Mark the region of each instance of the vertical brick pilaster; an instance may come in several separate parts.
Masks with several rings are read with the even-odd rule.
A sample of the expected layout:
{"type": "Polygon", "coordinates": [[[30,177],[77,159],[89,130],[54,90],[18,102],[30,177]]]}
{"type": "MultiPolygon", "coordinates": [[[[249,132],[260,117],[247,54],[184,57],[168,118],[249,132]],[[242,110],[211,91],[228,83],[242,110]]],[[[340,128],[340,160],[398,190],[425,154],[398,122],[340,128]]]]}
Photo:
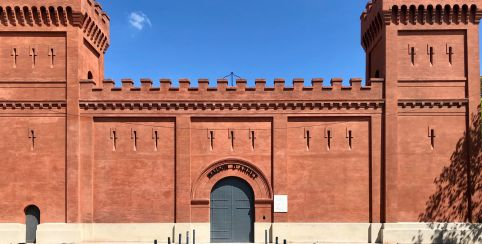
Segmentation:
{"type": "Polygon", "coordinates": [[[67,64],[66,73],[67,77],[66,96],[67,105],[66,130],[66,213],[66,223],[75,223],[79,222],[79,161],[80,157],[79,152],[79,122],[80,118],[79,113],[79,79],[78,75],[79,59],[79,46],[81,43],[82,38],[79,33],[82,33],[75,29],[67,31],[67,64]]]}
{"type": "Polygon", "coordinates": [[[382,212],[381,204],[383,200],[382,197],[381,186],[382,180],[381,182],[382,170],[381,172],[382,160],[382,116],[378,115],[371,116],[370,129],[370,157],[370,184],[371,201],[370,206],[371,214],[370,219],[372,223],[381,223],[382,212]]]}
{"type": "MultiPolygon", "coordinates": [[[[475,126],[478,117],[480,117],[480,82],[479,37],[479,25],[469,25],[467,32],[467,50],[471,50],[465,53],[467,53],[467,96],[469,103],[466,116],[467,124],[466,140],[469,142],[476,140],[478,138],[469,138],[481,132],[473,131],[479,128],[480,130],[480,126],[475,126]]],[[[477,143],[468,143],[467,148],[469,159],[469,175],[468,203],[467,216],[465,221],[471,222],[475,222],[478,220],[473,218],[473,201],[472,197],[477,193],[473,191],[476,183],[472,177],[477,174],[474,170],[478,170],[474,167],[478,164],[477,160],[482,149],[477,147],[477,143]]]]}
{"type": "Polygon", "coordinates": [[[397,222],[398,194],[397,184],[398,180],[398,91],[397,84],[398,86],[398,31],[395,26],[391,25],[390,26],[386,26],[385,41],[386,72],[384,94],[385,102],[384,117],[383,115],[384,127],[383,129],[384,133],[384,145],[382,149],[385,155],[384,163],[382,167],[384,176],[384,190],[385,202],[384,204],[385,216],[382,216],[382,221],[387,222],[397,222]]]}
{"type": "Polygon", "coordinates": [[[176,223],[189,223],[191,220],[190,198],[191,188],[191,173],[190,169],[191,151],[191,143],[190,139],[191,135],[191,118],[188,116],[178,116],[176,119],[176,131],[175,135],[176,145],[175,182],[175,219],[176,223]]]}
{"type": "MultiPolygon", "coordinates": [[[[273,193],[277,195],[279,194],[282,195],[287,194],[288,190],[287,187],[288,182],[287,173],[287,128],[288,123],[286,115],[277,115],[273,117],[272,130],[273,135],[272,156],[272,175],[272,181],[273,193]]],[[[273,222],[289,222],[288,213],[274,213],[273,222]]]]}

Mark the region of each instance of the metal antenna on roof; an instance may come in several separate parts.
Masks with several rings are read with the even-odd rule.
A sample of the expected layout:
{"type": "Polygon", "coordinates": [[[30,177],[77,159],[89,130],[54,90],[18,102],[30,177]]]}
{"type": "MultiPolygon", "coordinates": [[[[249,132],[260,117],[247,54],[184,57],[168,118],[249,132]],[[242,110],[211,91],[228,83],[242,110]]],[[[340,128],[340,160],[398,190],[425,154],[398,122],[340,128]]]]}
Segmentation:
{"type": "Polygon", "coordinates": [[[233,72],[230,72],[230,74],[223,77],[223,79],[225,79],[229,77],[230,77],[230,84],[228,85],[233,86],[234,86],[234,79],[236,78],[241,79],[243,78],[237,75],[233,72]]]}

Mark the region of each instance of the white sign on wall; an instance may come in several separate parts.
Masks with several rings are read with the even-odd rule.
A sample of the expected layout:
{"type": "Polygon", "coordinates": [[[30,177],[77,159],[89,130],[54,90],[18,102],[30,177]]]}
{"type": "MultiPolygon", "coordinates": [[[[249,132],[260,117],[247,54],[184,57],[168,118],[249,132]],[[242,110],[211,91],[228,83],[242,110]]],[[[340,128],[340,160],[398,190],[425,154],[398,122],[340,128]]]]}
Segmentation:
{"type": "Polygon", "coordinates": [[[286,195],[275,195],[274,198],[274,212],[277,213],[287,213],[288,211],[288,196],[286,195]]]}

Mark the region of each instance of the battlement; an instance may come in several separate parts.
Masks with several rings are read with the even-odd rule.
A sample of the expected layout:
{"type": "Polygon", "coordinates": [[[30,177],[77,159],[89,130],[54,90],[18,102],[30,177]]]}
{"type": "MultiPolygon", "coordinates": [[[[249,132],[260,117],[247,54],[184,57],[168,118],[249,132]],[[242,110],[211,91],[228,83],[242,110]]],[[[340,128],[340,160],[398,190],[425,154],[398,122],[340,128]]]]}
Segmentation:
{"type": "Polygon", "coordinates": [[[87,6],[83,8],[85,12],[84,11],[83,23],[82,27],[85,35],[91,43],[91,45],[99,49],[100,52],[105,53],[109,47],[110,29],[110,20],[108,16],[102,9],[100,4],[93,0],[84,0],[87,6]]]}
{"type": "Polygon", "coordinates": [[[63,31],[69,27],[74,27],[81,28],[84,33],[84,37],[97,52],[101,53],[105,53],[109,45],[109,32],[110,20],[108,16],[102,9],[101,5],[93,0],[85,0],[65,1],[59,0],[31,1],[25,0],[21,1],[17,0],[3,0],[0,4],[0,26],[4,26],[3,31],[38,31],[39,29],[57,31],[63,31]]]}
{"type": "MultiPolygon", "coordinates": [[[[440,13],[452,15],[453,17],[473,14],[469,11],[475,11],[474,13],[481,10],[482,0],[413,0],[409,1],[403,0],[369,0],[365,8],[361,15],[361,21],[370,21],[371,17],[378,14],[382,10],[384,15],[386,13],[390,14],[391,11],[398,8],[400,11],[403,7],[408,10],[413,9],[413,13],[407,12],[407,14],[416,14],[426,12],[431,8],[434,10],[440,9],[440,13]],[[464,8],[468,12],[461,13],[464,8]]],[[[457,22],[456,18],[452,19],[447,19],[447,21],[452,21],[457,22]]],[[[477,18],[473,18],[471,22],[478,22],[477,18]]],[[[391,19],[390,15],[387,19],[391,19]]]]}
{"type": "Polygon", "coordinates": [[[179,87],[173,87],[171,79],[160,79],[160,87],[153,87],[153,81],[150,79],[140,79],[141,86],[134,86],[134,81],[131,79],[122,79],[122,87],[116,87],[114,80],[104,80],[101,86],[97,86],[93,80],[84,80],[80,82],[81,97],[80,100],[85,101],[105,101],[109,100],[148,101],[162,100],[183,101],[187,100],[198,101],[215,101],[219,100],[227,102],[231,101],[248,100],[264,101],[268,100],[297,101],[304,101],[308,100],[315,101],[340,100],[363,101],[378,101],[383,99],[383,79],[370,79],[365,86],[362,86],[362,79],[356,78],[350,79],[349,86],[342,86],[343,79],[338,78],[330,79],[330,86],[323,86],[323,79],[316,78],[311,80],[311,86],[305,86],[304,79],[293,79],[293,86],[287,87],[285,79],[275,79],[273,87],[266,87],[266,79],[256,79],[255,86],[251,87],[247,86],[247,81],[243,79],[238,79],[235,86],[229,86],[227,79],[220,79],[216,81],[216,86],[210,88],[208,79],[199,79],[197,87],[191,86],[190,80],[186,79],[179,79],[179,87]]]}
{"type": "Polygon", "coordinates": [[[368,2],[361,16],[361,24],[362,46],[367,50],[380,35],[381,31],[385,25],[395,24],[396,25],[441,25],[445,24],[455,25],[478,24],[482,16],[482,0],[453,0],[449,1],[433,0],[425,0],[403,1],[401,0],[374,0],[368,2]]]}

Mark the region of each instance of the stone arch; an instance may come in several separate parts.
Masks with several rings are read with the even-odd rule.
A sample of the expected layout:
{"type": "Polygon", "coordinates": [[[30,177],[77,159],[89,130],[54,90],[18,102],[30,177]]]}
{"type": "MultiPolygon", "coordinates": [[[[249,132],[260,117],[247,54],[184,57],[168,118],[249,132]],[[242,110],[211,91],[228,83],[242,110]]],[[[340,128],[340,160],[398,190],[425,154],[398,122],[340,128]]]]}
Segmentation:
{"type": "Polygon", "coordinates": [[[250,185],[254,192],[255,202],[269,202],[272,198],[272,192],[270,184],[267,178],[259,168],[253,164],[245,160],[232,158],[228,158],[214,162],[202,171],[202,172],[193,184],[191,195],[191,200],[195,203],[209,203],[210,193],[215,184],[226,177],[237,177],[242,179],[250,185]]]}

